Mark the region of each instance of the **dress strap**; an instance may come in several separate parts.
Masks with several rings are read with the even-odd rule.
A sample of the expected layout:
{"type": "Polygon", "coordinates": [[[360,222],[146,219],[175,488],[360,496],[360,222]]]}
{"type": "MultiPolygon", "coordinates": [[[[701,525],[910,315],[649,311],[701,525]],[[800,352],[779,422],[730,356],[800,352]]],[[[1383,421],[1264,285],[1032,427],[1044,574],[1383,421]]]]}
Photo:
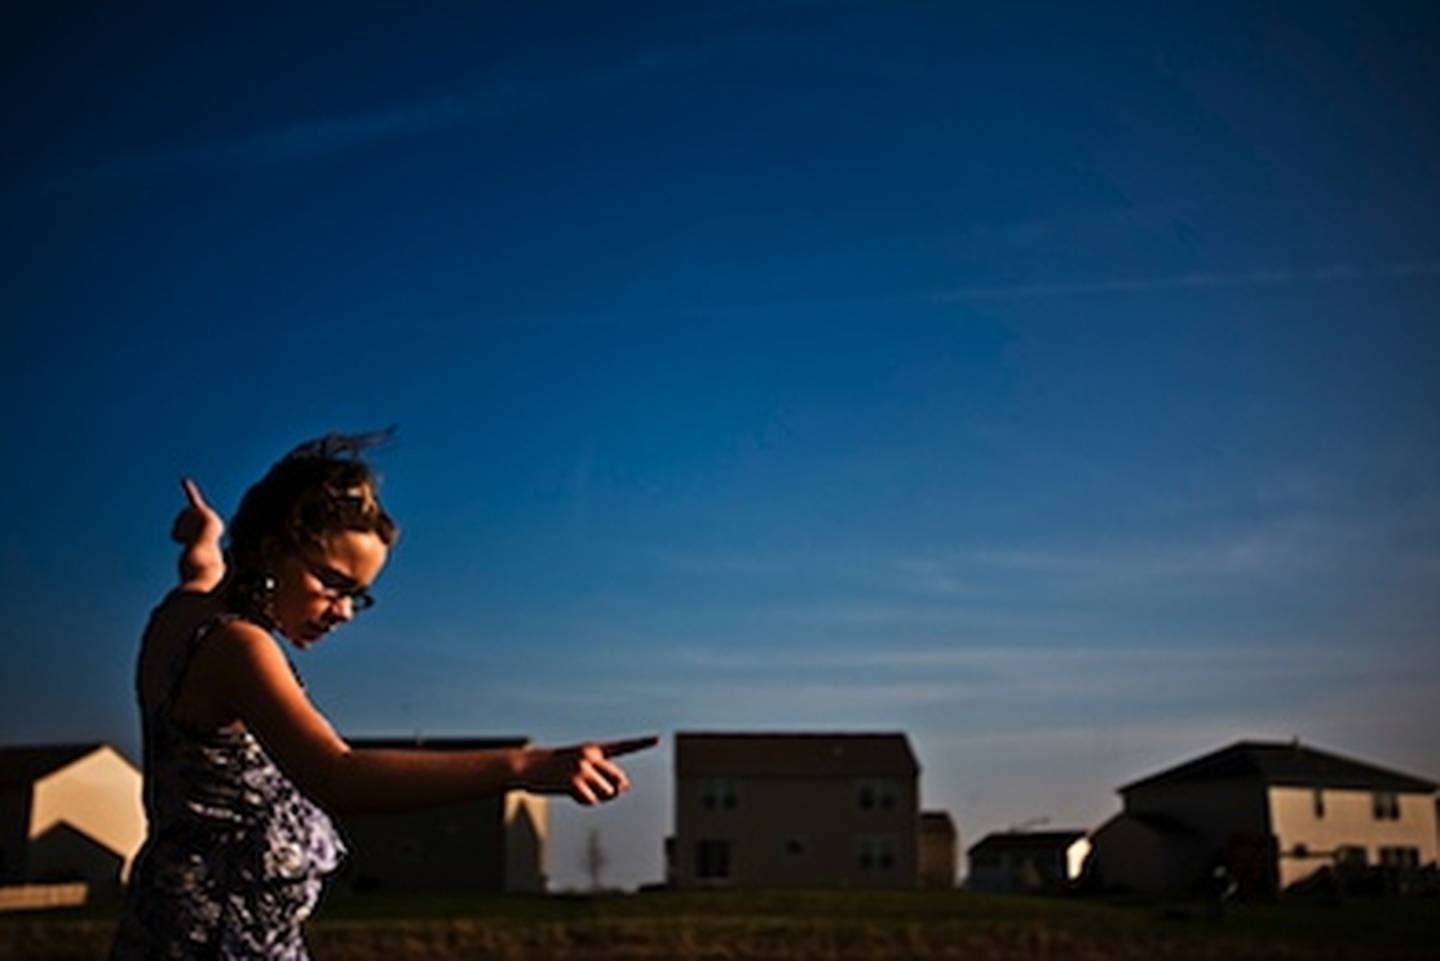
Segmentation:
{"type": "Polygon", "coordinates": [[[232,612],[222,612],[200,623],[187,639],[183,648],[172,664],[170,674],[164,689],[162,700],[155,706],[158,712],[168,717],[171,706],[178,695],[181,684],[200,642],[216,628],[237,619],[239,615],[232,612]]]}

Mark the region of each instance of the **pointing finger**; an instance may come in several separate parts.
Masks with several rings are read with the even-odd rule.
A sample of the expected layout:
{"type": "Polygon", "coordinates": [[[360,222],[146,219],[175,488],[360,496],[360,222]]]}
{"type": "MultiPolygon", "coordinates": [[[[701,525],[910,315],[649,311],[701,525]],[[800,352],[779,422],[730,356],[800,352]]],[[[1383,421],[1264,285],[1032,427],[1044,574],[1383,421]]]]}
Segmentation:
{"type": "Polygon", "coordinates": [[[636,738],[617,740],[618,741],[603,742],[598,745],[604,757],[613,757],[648,749],[658,745],[660,739],[656,735],[636,738]]]}
{"type": "Polygon", "coordinates": [[[187,477],[181,478],[181,486],[189,502],[193,507],[203,510],[208,507],[198,487],[194,481],[187,477]]]}

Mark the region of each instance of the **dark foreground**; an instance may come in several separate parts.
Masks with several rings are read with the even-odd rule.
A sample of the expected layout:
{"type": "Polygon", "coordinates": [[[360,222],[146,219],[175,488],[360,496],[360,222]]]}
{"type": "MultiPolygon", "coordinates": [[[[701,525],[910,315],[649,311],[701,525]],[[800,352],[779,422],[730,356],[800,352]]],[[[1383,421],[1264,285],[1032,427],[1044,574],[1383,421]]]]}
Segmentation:
{"type": "MultiPolygon", "coordinates": [[[[1281,903],[1232,906],[1220,920],[1209,917],[1203,905],[994,897],[959,892],[867,893],[803,892],[615,895],[590,898],[373,897],[331,901],[308,928],[308,938],[315,961],[377,961],[517,959],[673,959],[679,961],[957,959],[988,961],[1192,959],[1440,959],[1440,901],[1433,899],[1357,899],[1333,903],[1281,903]]],[[[72,911],[0,916],[0,958],[32,961],[77,961],[103,958],[111,929],[111,910],[98,906],[72,911]]]]}

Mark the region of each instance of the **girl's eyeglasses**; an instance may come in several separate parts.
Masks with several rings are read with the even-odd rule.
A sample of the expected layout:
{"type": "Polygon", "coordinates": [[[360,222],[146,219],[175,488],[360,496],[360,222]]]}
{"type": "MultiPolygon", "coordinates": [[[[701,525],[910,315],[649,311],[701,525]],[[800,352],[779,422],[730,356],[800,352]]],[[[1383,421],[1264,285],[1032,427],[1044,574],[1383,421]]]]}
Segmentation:
{"type": "Polygon", "coordinates": [[[374,605],[375,599],[366,588],[357,586],[345,575],[328,567],[301,560],[306,569],[321,585],[323,596],[332,601],[347,598],[351,599],[354,611],[358,612],[368,609],[374,605]]]}

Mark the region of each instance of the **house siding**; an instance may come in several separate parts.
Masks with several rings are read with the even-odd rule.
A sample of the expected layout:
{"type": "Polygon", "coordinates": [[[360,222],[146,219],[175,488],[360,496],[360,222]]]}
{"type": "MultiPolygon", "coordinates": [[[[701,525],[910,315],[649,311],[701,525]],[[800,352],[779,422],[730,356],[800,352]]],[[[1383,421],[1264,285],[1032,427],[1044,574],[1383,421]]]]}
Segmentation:
{"type": "Polygon", "coordinates": [[[1365,848],[1368,865],[1379,864],[1381,847],[1409,847],[1417,849],[1420,864],[1434,864],[1437,858],[1435,801],[1432,794],[1398,793],[1399,817],[1392,819],[1376,819],[1374,811],[1374,791],[1347,789],[1322,789],[1324,817],[1316,816],[1314,787],[1271,787],[1269,793],[1270,820],[1280,848],[1280,883],[1282,887],[1302,879],[1319,869],[1334,864],[1335,849],[1345,846],[1365,848]]]}
{"type": "Polygon", "coordinates": [[[1231,780],[1158,785],[1131,789],[1124,797],[1124,809],[1127,813],[1143,815],[1152,814],[1173,818],[1197,834],[1210,848],[1223,849],[1235,838],[1265,838],[1271,834],[1270,811],[1264,786],[1259,780],[1231,780]]]}
{"type": "Polygon", "coordinates": [[[342,880],[355,891],[465,889],[498,892],[505,888],[503,797],[490,797],[413,813],[355,816],[344,819],[343,826],[349,851],[342,880]]]}
{"type": "Polygon", "coordinates": [[[673,851],[674,882],[679,886],[802,887],[912,888],[918,885],[918,795],[915,777],[729,777],[711,775],[676,778],[676,839],[673,851]],[[701,841],[729,844],[728,878],[701,878],[699,862],[701,841]],[[885,782],[893,797],[892,807],[861,808],[860,795],[863,785],[885,782]],[[708,809],[702,798],[720,780],[733,791],[734,807],[717,804],[708,809]],[[861,867],[866,850],[872,853],[870,868],[861,867]],[[881,866],[879,853],[888,856],[889,866],[881,866]]]}

